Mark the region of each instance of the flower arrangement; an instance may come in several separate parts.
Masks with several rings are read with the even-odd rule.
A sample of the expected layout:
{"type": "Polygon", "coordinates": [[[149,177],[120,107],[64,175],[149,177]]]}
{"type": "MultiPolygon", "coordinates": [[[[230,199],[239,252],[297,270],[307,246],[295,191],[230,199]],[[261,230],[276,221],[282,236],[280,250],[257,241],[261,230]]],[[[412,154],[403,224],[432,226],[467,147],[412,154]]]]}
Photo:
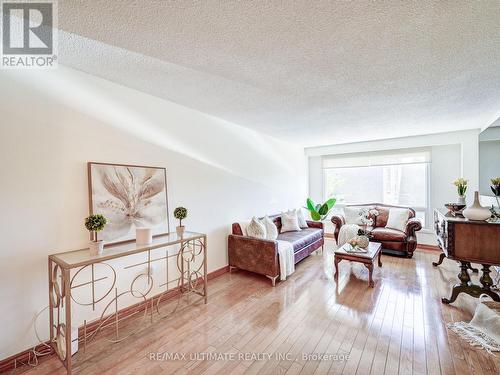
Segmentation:
{"type": "MultiPolygon", "coordinates": [[[[500,177],[497,177],[490,180],[491,181],[491,185],[490,187],[492,191],[495,196],[499,210],[500,208],[500,203],[499,199],[500,195],[500,177]]],[[[493,208],[493,212],[498,218],[498,213],[493,208]]]]}
{"type": "Polygon", "coordinates": [[[370,231],[366,230],[368,226],[372,226],[374,222],[375,221],[369,217],[371,216],[376,218],[379,214],[379,212],[375,209],[370,209],[364,208],[360,210],[360,220],[362,228],[361,227],[358,231],[358,235],[361,236],[365,236],[370,237],[370,231]]]}
{"type": "Polygon", "coordinates": [[[97,232],[102,231],[104,228],[107,222],[107,220],[103,215],[99,214],[89,215],[85,220],[85,226],[87,230],[91,233],[92,241],[96,241],[97,239],[97,232]]]}
{"type": "Polygon", "coordinates": [[[464,197],[466,193],[468,185],[468,180],[465,179],[460,177],[452,183],[456,186],[458,194],[460,197],[464,197]]]}
{"type": "Polygon", "coordinates": [[[496,177],[496,178],[491,179],[491,185],[490,187],[493,193],[497,199],[498,200],[499,195],[500,197],[500,177],[496,177]]]}

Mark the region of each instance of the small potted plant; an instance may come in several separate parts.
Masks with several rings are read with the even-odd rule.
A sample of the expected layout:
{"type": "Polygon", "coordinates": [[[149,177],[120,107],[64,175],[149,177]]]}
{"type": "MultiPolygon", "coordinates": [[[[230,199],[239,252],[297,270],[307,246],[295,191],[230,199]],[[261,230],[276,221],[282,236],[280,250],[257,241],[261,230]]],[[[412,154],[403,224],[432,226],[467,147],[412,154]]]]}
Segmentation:
{"type": "Polygon", "coordinates": [[[85,225],[86,229],[90,232],[91,238],[89,249],[91,255],[98,255],[102,254],[103,250],[104,242],[103,240],[97,240],[97,232],[98,232],[103,230],[107,222],[106,218],[102,215],[98,214],[88,216],[85,220],[85,225]]]}
{"type": "Polygon", "coordinates": [[[185,228],[182,224],[182,220],[186,218],[188,212],[186,208],[182,207],[176,207],[174,211],[174,217],[179,220],[179,226],[176,227],[176,231],[178,236],[181,237],[183,236],[185,229],[185,228]]]}
{"type": "Polygon", "coordinates": [[[467,180],[463,178],[459,178],[453,182],[457,189],[458,197],[459,195],[458,203],[461,204],[466,204],[466,193],[468,185],[468,180],[467,180]]]}

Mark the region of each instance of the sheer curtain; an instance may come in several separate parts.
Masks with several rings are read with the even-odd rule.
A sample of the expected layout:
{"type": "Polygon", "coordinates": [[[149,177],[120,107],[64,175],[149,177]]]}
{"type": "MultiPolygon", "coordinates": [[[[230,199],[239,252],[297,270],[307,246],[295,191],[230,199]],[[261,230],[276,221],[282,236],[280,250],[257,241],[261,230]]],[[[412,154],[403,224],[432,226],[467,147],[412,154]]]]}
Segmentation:
{"type": "Polygon", "coordinates": [[[428,214],[429,168],[431,157],[430,149],[424,148],[366,153],[360,153],[323,156],[324,190],[325,199],[329,197],[336,197],[338,203],[337,210],[347,204],[356,204],[377,202],[394,205],[410,206],[417,211],[417,217],[421,219],[425,225],[428,214]]]}

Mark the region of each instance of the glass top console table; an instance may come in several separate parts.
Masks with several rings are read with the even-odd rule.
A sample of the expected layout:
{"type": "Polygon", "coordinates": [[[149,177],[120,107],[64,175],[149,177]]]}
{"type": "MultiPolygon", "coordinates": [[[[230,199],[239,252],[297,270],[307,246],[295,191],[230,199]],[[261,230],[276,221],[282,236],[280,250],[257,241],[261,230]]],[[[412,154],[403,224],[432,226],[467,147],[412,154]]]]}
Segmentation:
{"type": "Polygon", "coordinates": [[[143,314],[143,319],[152,322],[156,318],[171,316],[185,307],[201,301],[207,304],[207,238],[205,234],[190,232],[185,232],[182,237],[174,233],[170,233],[154,237],[152,243],[143,246],[133,242],[106,246],[101,255],[90,255],[89,248],[49,255],[48,260],[50,340],[51,345],[66,368],[68,374],[72,374],[72,327],[79,327],[78,344],[78,353],[86,351],[87,345],[102,331],[107,331],[106,339],[111,342],[120,342],[143,328],[144,324],[137,324],[137,329],[125,334],[120,329],[123,321],[138,313],[143,314]],[[98,314],[89,324],[86,320],[72,322],[72,304],[86,306],[98,314]],[[118,300],[129,302],[127,307],[123,309],[118,308],[118,300]],[[166,313],[161,307],[168,303],[171,305],[166,313]]]}

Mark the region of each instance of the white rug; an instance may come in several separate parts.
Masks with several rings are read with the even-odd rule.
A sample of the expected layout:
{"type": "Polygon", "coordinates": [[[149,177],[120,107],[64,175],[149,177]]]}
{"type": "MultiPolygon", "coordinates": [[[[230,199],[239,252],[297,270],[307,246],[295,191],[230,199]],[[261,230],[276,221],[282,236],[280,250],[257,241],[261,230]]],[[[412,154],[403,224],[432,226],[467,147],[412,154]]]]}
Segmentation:
{"type": "Polygon", "coordinates": [[[463,322],[449,323],[448,327],[471,345],[481,347],[490,353],[493,352],[500,352],[500,303],[494,302],[484,302],[480,296],[480,302],[476,308],[473,319],[469,323],[463,322]]]}

